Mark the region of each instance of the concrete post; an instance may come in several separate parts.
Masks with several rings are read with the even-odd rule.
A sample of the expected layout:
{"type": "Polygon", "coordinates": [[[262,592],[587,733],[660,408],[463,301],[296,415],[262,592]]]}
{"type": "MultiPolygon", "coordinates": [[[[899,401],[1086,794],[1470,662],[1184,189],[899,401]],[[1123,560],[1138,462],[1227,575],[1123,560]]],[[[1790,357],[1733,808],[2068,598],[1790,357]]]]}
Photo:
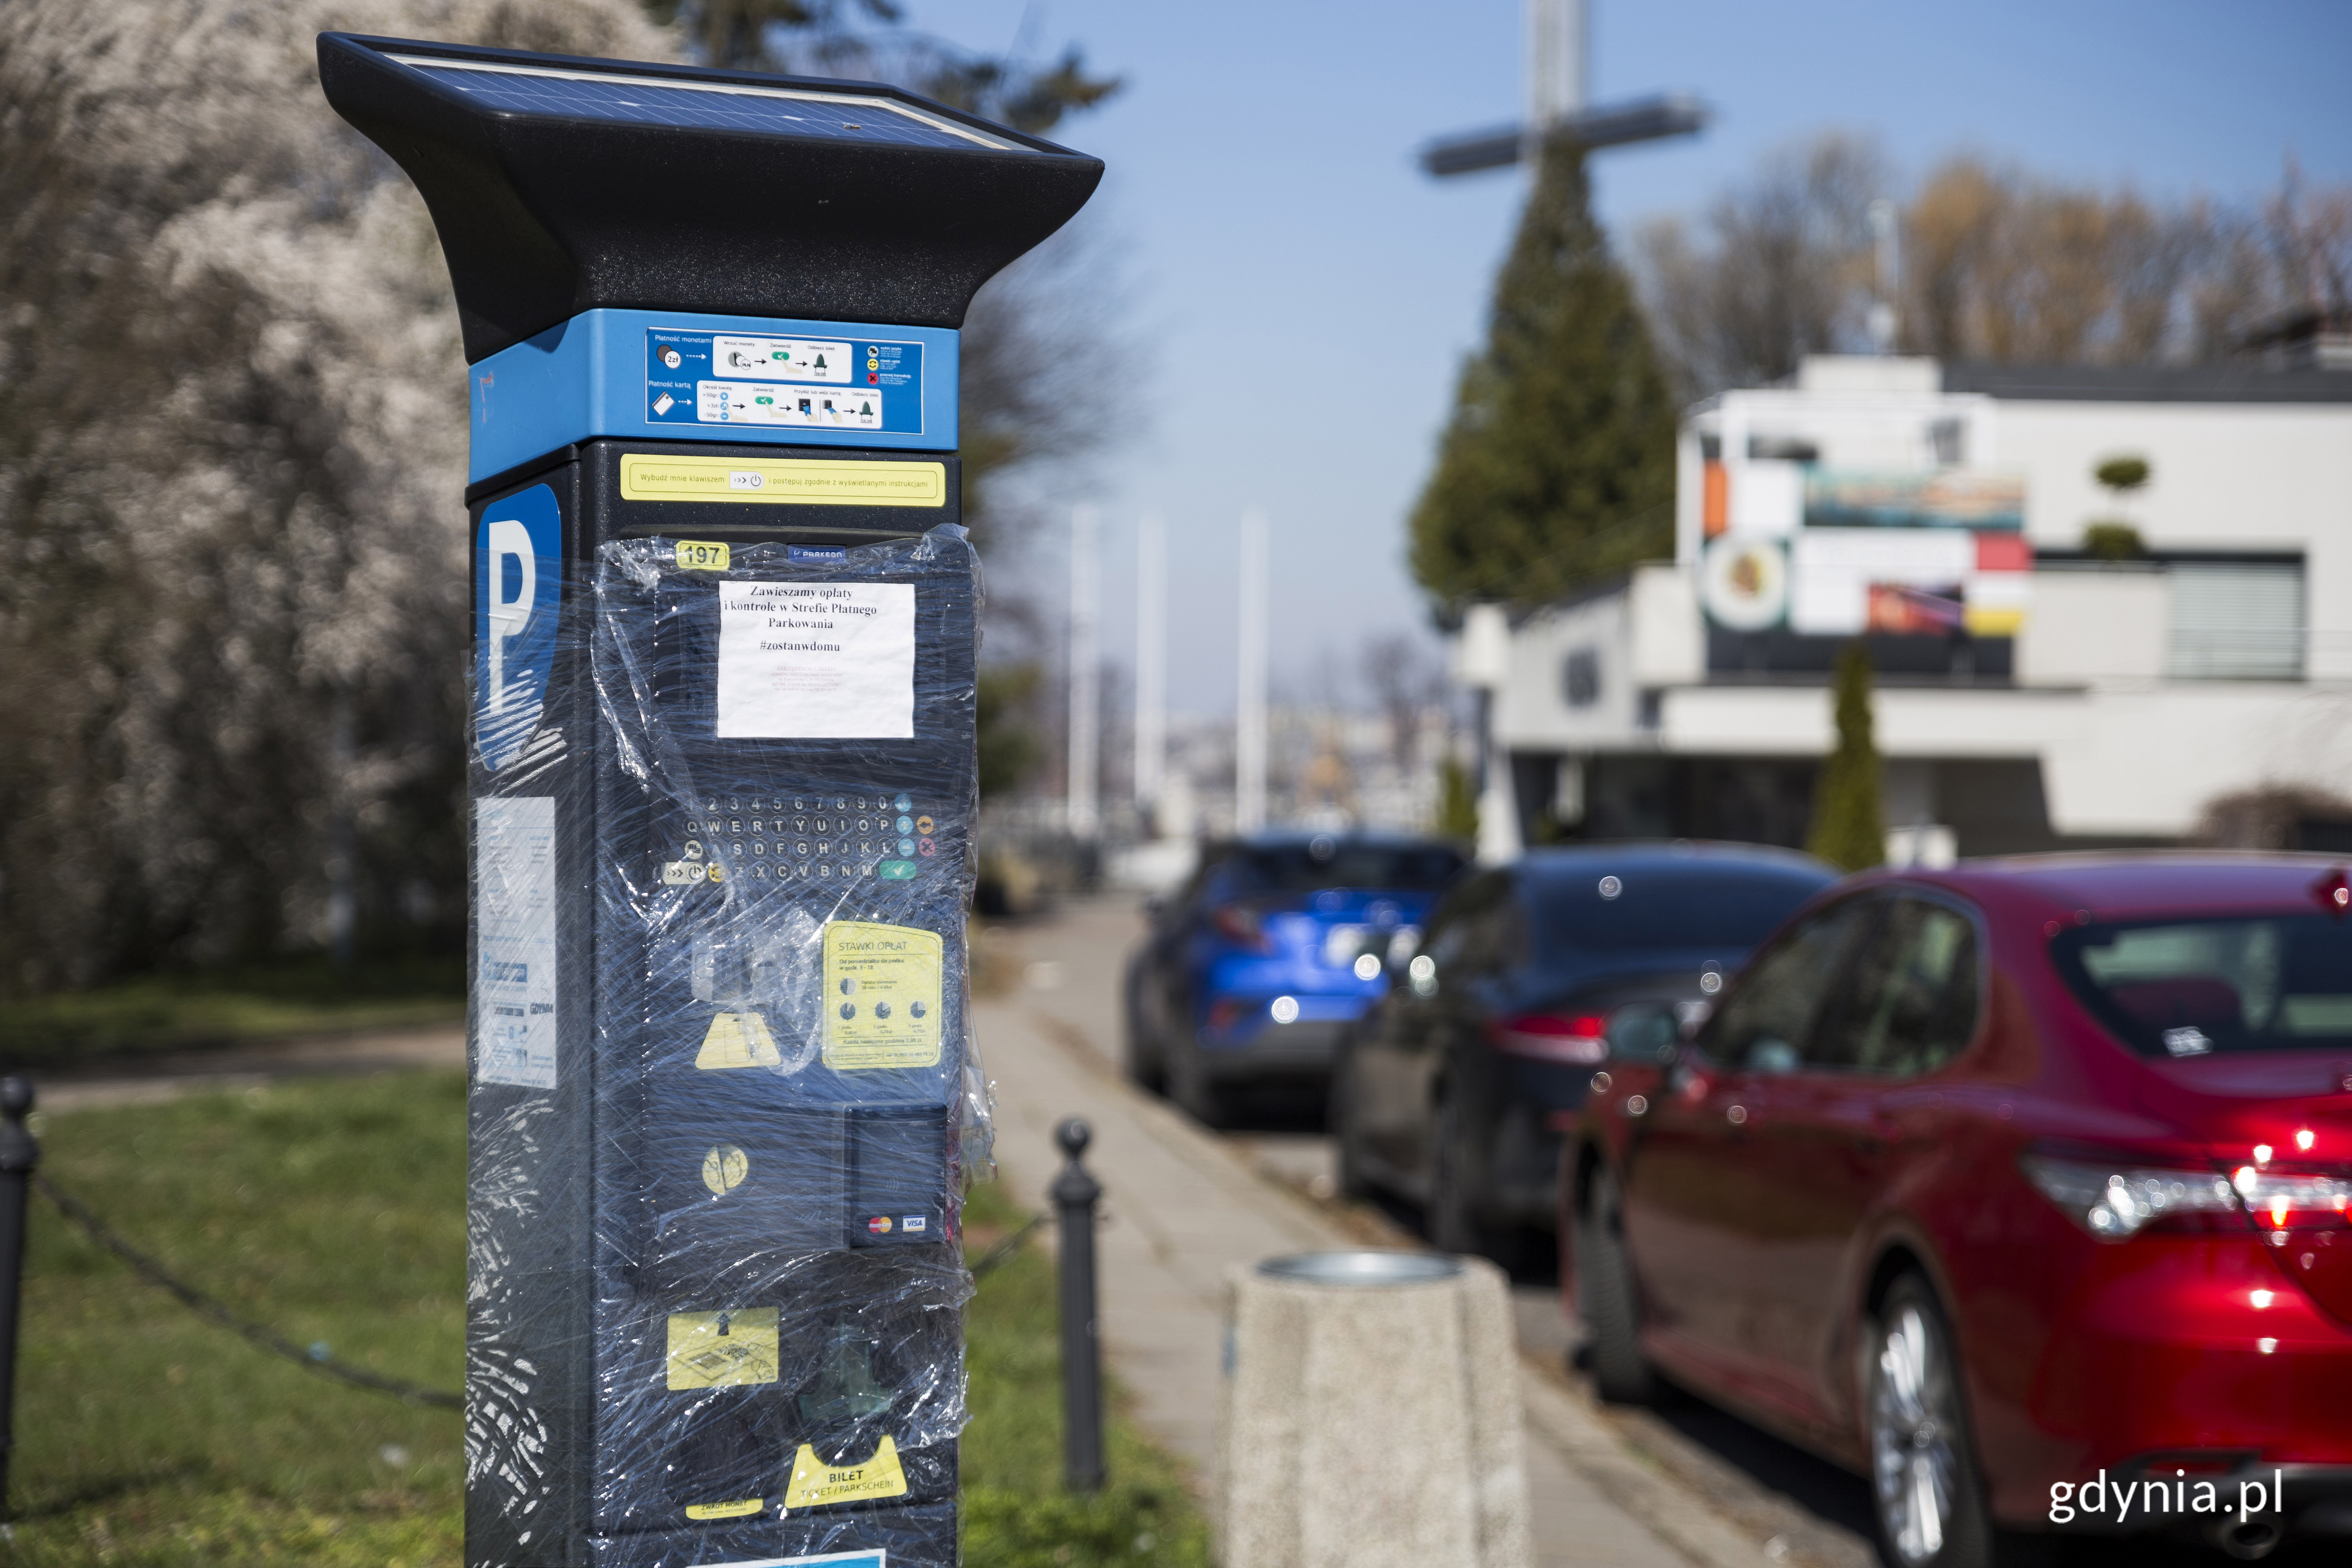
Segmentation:
{"type": "Polygon", "coordinates": [[[1218,1447],[1218,1562],[1228,1568],[1529,1568],[1533,1558],[1513,1330],[1504,1274],[1485,1261],[1412,1252],[1304,1253],[1229,1275],[1223,1390],[1218,1447]]]}

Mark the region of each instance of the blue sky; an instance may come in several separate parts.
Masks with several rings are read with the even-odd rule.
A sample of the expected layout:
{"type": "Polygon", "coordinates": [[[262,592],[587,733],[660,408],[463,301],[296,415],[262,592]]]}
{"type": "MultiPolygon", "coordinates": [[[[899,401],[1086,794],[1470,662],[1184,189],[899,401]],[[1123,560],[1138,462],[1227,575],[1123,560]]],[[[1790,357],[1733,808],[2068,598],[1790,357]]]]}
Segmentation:
{"type": "MultiPolygon", "coordinates": [[[[1105,461],[1085,499],[1103,505],[1106,654],[1131,661],[1134,521],[1147,509],[1167,518],[1171,545],[1171,705],[1201,713],[1231,709],[1238,514],[1260,505],[1273,521],[1275,681],[1303,692],[1321,659],[1349,660],[1368,636],[1426,626],[1403,562],[1404,521],[1428,468],[1461,356],[1477,342],[1488,285],[1514,224],[1520,186],[1513,172],[1433,183],[1413,167],[1412,152],[1432,135],[1513,119],[1520,98],[1517,0],[1111,4],[1105,0],[908,0],[911,24],[973,48],[1001,52],[1024,33],[1035,56],[1078,42],[1094,68],[1129,79],[1111,105],[1067,123],[1056,135],[1110,165],[1090,214],[1124,252],[1148,363],[1145,429],[1105,461]]],[[[2315,180],[2352,182],[2352,5],[2338,0],[1980,0],[1969,7],[1839,0],[1592,0],[1591,87],[1596,101],[1677,88],[1710,101],[1715,123],[1696,140],[1603,153],[1595,163],[1599,213],[1619,237],[1655,214],[1696,212],[1771,149],[1832,127],[1874,133],[1910,178],[1958,150],[2012,160],[2055,179],[2134,186],[2148,196],[2250,199],[2275,186],[2290,152],[2315,180]]],[[[1016,565],[1045,598],[1056,549],[1040,539],[1016,565]]]]}

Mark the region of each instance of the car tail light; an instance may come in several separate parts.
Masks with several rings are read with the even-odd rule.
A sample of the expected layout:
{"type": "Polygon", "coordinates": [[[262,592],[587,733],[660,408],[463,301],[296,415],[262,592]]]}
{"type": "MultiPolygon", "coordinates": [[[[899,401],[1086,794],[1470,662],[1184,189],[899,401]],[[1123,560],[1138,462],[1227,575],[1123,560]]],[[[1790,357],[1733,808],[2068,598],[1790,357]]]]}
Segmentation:
{"type": "Polygon", "coordinates": [[[2285,1173],[2244,1164],[2232,1173],[2229,1182],[2259,1227],[2269,1230],[2284,1230],[2320,1225],[2334,1226],[2346,1223],[2347,1205],[2352,1205],[2352,1180],[2327,1174],[2285,1173]]]}
{"type": "MultiPolygon", "coordinates": [[[[2228,1178],[2261,1240],[2271,1249],[2280,1265],[2309,1295],[2337,1318],[2352,1321],[2352,1171],[2280,1170],[2268,1165],[2273,1149],[2264,1145],[2254,1149],[2255,1163],[2238,1166],[2228,1178]]],[[[2307,1148],[2307,1131],[2295,1139],[2299,1147],[2307,1148]]]]}
{"type": "Polygon", "coordinates": [[[2106,1162],[2031,1153],[2022,1157],[2020,1164],[2033,1186],[2086,1232],[2102,1239],[2121,1241],[2156,1221],[2237,1215],[2240,1211],[2239,1196],[2229,1179],[2211,1169],[2145,1165],[2127,1161],[2106,1162]]]}
{"type": "Polygon", "coordinates": [[[1220,933],[1236,943],[1262,951],[1267,944],[1261,913],[1252,906],[1237,903],[1217,905],[1211,913],[1212,923],[1220,933]]]}
{"type": "Polygon", "coordinates": [[[1543,1014],[1520,1016],[1490,1025],[1489,1038],[1496,1049],[1507,1054],[1545,1061],[1587,1065],[1603,1061],[1607,1055],[1607,1018],[1598,1015],[1562,1016],[1543,1014]]]}

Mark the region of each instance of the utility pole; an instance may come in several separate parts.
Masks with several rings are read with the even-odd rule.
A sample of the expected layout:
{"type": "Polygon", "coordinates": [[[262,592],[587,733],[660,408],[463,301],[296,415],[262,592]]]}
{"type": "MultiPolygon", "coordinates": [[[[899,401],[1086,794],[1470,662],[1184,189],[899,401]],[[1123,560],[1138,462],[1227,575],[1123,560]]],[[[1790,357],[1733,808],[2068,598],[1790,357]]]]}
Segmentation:
{"type": "Polygon", "coordinates": [[[1133,786],[1137,812],[1150,821],[1154,838],[1165,836],[1156,816],[1164,785],[1166,763],[1166,551],[1164,523],[1158,514],[1145,514],[1139,526],[1137,564],[1138,586],[1133,786]]]}
{"type": "Polygon", "coordinates": [[[1264,512],[1253,510],[1243,515],[1241,533],[1235,763],[1236,767],[1235,828],[1239,834],[1254,833],[1265,827],[1266,808],[1268,579],[1268,523],[1264,512]]]}
{"type": "Polygon", "coordinates": [[[1069,563],[1070,596],[1068,643],[1068,736],[1067,830],[1081,841],[1098,837],[1099,719],[1099,661],[1097,640],[1098,574],[1097,554],[1097,512],[1092,505],[1080,505],[1073,510],[1069,563]]]}
{"type": "Polygon", "coordinates": [[[1440,178],[1523,163],[1533,170],[1541,143],[1555,132],[1570,134],[1588,151],[1690,134],[1703,129],[1711,112],[1702,101],[1688,94],[1666,92],[1596,107],[1588,101],[1589,40],[1586,0],[1525,0],[1525,110],[1519,123],[1439,138],[1424,145],[1419,156],[1424,172],[1440,178]]]}

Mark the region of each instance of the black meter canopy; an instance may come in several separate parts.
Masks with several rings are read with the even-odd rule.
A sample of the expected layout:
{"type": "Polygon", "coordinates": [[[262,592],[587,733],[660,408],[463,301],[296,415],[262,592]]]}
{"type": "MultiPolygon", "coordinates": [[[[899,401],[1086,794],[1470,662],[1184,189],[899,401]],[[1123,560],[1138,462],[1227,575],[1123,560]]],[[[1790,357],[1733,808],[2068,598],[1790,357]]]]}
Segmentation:
{"type": "Polygon", "coordinates": [[[593,308],[662,308],[958,328],[979,286],[1073,216],[1101,179],[1101,162],[880,84],[622,62],[331,33],[319,38],[320,79],[332,107],[392,156],[417,184],[436,223],[456,287],[468,361],[478,361],[593,308]]]}
{"type": "Polygon", "coordinates": [[[416,181],[439,231],[461,314],[467,362],[472,580],[467,1552],[469,1564],[948,1568],[958,1561],[958,1440],[963,1420],[961,1190],[987,1150],[987,1093],[970,1039],[964,911],[971,889],[979,570],[960,522],[959,328],[979,286],[1073,216],[1101,177],[1099,162],[887,87],[325,34],[318,41],[327,98],[416,181]]]}

